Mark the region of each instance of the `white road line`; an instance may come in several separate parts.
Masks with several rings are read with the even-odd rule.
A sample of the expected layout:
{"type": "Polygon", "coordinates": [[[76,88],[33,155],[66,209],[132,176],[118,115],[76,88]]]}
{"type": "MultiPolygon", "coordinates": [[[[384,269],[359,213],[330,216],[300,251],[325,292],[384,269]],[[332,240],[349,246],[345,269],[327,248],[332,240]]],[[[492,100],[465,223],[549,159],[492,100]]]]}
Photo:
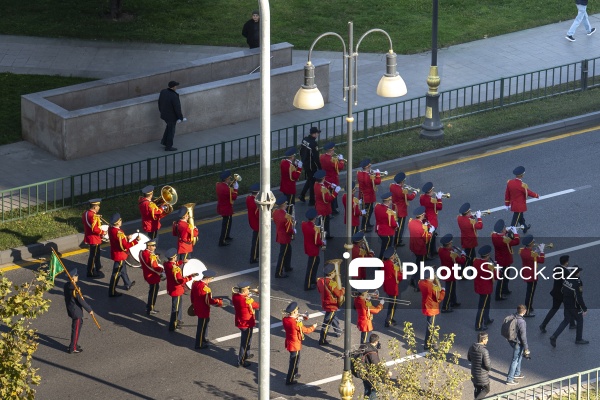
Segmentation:
{"type": "Polygon", "coordinates": [[[600,240],[592,242],[589,243],[576,246],[548,253],[544,256],[549,257],[560,255],[566,253],[583,249],[595,246],[600,245],[600,240]]]}
{"type": "MultiPolygon", "coordinates": [[[[260,267],[253,267],[255,268],[251,268],[244,270],[228,274],[222,276],[214,277],[213,282],[227,279],[242,275],[247,274],[258,271],[260,267]]],[[[158,292],[158,295],[162,295],[167,294],[167,290],[162,290],[158,292]]],[[[139,297],[142,298],[144,297],[139,297]]]]}
{"type": "MultiPolygon", "coordinates": [[[[549,194],[540,196],[539,198],[535,198],[529,199],[525,202],[530,203],[531,203],[546,199],[555,197],[571,193],[572,193],[578,190],[575,189],[569,189],[565,190],[549,194]]],[[[488,210],[491,212],[501,211],[505,210],[505,206],[500,206],[488,210]]],[[[581,187],[584,188],[589,188],[587,187],[581,187]]]]}

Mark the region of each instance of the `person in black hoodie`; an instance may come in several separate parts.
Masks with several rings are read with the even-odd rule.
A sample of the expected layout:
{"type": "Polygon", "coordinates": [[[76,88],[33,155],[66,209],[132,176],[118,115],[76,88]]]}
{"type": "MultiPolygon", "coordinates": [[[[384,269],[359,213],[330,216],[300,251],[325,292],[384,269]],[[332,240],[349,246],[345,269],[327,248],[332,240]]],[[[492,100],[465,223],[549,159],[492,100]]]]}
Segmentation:
{"type": "Polygon", "coordinates": [[[489,372],[491,369],[491,360],[486,346],[488,342],[488,333],[484,332],[478,332],[478,341],[470,347],[468,351],[468,361],[471,362],[471,377],[474,387],[474,400],[481,399],[486,397],[490,390],[490,385],[489,372]]]}
{"type": "Polygon", "coordinates": [[[260,19],[258,10],[254,10],[252,13],[252,18],[245,23],[242,30],[242,35],[245,37],[250,49],[257,48],[260,46],[260,24],[259,19],[260,19]]]}
{"type": "MultiPolygon", "coordinates": [[[[562,287],[565,277],[567,277],[569,273],[567,269],[569,262],[569,255],[562,255],[559,260],[560,264],[555,266],[553,270],[553,287],[550,293],[552,297],[552,306],[539,328],[542,333],[546,333],[546,326],[560,308],[563,302],[562,287]]],[[[574,329],[576,325],[572,324],[572,328],[574,329]]]]}
{"type": "Polygon", "coordinates": [[[71,341],[68,350],[69,353],[79,353],[83,350],[78,344],[81,329],[83,321],[83,307],[91,315],[93,315],[93,311],[83,297],[78,294],[75,285],[78,280],[78,273],[77,269],[74,269],[69,272],[73,280],[67,281],[64,286],[64,295],[66,307],[68,315],[72,320],[72,324],[71,341]]]}
{"type": "Polygon", "coordinates": [[[564,308],[564,319],[550,338],[550,342],[553,347],[556,347],[556,339],[566,327],[576,321],[577,325],[576,329],[576,344],[587,344],[590,342],[583,339],[582,335],[583,331],[583,318],[587,313],[587,307],[582,297],[583,287],[580,277],[581,268],[576,265],[570,268],[570,273],[563,282],[562,289],[564,308]]]}
{"type": "MultiPolygon", "coordinates": [[[[369,338],[369,343],[360,345],[360,349],[364,356],[364,363],[367,368],[371,364],[377,365],[381,363],[379,356],[378,351],[381,347],[379,340],[379,336],[376,334],[371,334],[369,338]]],[[[377,393],[375,389],[366,376],[363,380],[364,390],[364,397],[366,397],[370,400],[377,400],[377,393]]],[[[387,375],[391,377],[391,371],[387,371],[387,375]]],[[[383,379],[383,376],[380,377],[383,379]]]]}

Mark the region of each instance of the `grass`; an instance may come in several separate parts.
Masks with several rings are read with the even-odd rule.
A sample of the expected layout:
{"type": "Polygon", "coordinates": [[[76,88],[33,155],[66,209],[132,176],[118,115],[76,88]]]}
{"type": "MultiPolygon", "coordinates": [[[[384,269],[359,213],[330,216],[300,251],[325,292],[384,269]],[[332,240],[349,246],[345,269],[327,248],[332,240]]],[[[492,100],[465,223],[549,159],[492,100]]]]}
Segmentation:
{"type": "MultiPolygon", "coordinates": [[[[430,141],[419,138],[420,128],[367,140],[354,145],[354,158],[356,162],[368,156],[375,163],[469,141],[498,134],[596,111],[600,108],[599,88],[573,93],[451,120],[445,124],[445,139],[437,141],[430,141]]],[[[0,250],[34,243],[76,233],[81,230],[80,217],[84,207],[76,207],[38,215],[18,221],[0,223],[0,250]]],[[[178,206],[189,202],[204,203],[215,200],[214,191],[215,178],[211,176],[175,184],[179,197],[178,206]]],[[[139,212],[137,208],[137,195],[128,195],[103,201],[101,212],[108,220],[113,212],[120,212],[125,221],[139,218],[139,212]]],[[[259,180],[259,168],[255,166],[234,170],[244,178],[240,186],[240,193],[246,193],[249,186],[259,180]]],[[[277,187],[279,180],[279,170],[277,162],[272,162],[272,185],[277,187]]],[[[345,149],[341,146],[339,153],[345,154],[345,149]]]]}
{"type": "MultiPolygon", "coordinates": [[[[242,24],[250,18],[252,10],[257,8],[256,1],[215,2],[147,0],[123,0],[124,16],[115,22],[109,18],[109,0],[45,0],[10,2],[3,0],[1,33],[5,34],[99,40],[230,46],[246,47],[245,39],[241,35],[242,24]]],[[[431,47],[431,18],[432,0],[349,0],[342,2],[331,0],[279,1],[270,2],[272,43],[287,41],[302,49],[307,49],[319,34],[329,29],[347,37],[347,22],[353,20],[357,38],[366,30],[377,27],[385,30],[392,36],[395,51],[400,54],[421,52],[431,47]]],[[[577,14],[573,1],[555,0],[501,0],[481,0],[476,2],[465,0],[439,1],[439,46],[443,47],[571,19],[577,14]]],[[[368,37],[361,46],[361,51],[384,52],[387,45],[384,35],[376,34],[368,37]]],[[[341,50],[339,39],[326,38],[317,45],[318,50],[341,50]]],[[[588,13],[593,14],[594,2],[588,6],[588,13]]]]}

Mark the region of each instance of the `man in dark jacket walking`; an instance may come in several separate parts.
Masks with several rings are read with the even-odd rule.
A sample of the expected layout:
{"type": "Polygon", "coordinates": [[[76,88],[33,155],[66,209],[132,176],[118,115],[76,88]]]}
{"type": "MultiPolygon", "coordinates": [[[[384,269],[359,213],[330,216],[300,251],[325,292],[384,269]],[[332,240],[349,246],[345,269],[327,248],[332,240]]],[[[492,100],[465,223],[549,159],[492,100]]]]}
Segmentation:
{"type": "Polygon", "coordinates": [[[552,306],[539,328],[542,333],[546,333],[546,326],[560,308],[563,302],[562,287],[565,277],[567,277],[569,273],[567,269],[569,262],[569,255],[562,255],[559,260],[560,264],[554,267],[552,277],[553,275],[553,287],[550,293],[552,297],[552,306]]]}
{"type": "Polygon", "coordinates": [[[556,347],[556,339],[568,325],[576,321],[577,325],[576,330],[576,344],[587,344],[590,342],[583,339],[582,335],[583,331],[583,318],[588,311],[582,296],[583,286],[580,277],[580,272],[583,270],[576,265],[569,269],[569,275],[567,275],[563,283],[562,288],[564,307],[564,319],[550,338],[550,342],[553,347],[556,347]]]}
{"type": "Polygon", "coordinates": [[[490,385],[489,372],[491,369],[491,360],[486,346],[488,342],[488,332],[478,332],[478,341],[472,345],[468,351],[468,361],[471,362],[471,377],[474,387],[474,399],[476,400],[485,398],[490,390],[490,385]]]}
{"type": "Polygon", "coordinates": [[[79,353],[83,350],[78,344],[80,334],[83,321],[83,309],[84,309],[93,316],[93,312],[91,308],[82,296],[80,296],[75,287],[75,285],[78,280],[78,273],[77,269],[74,269],[69,272],[73,280],[67,281],[64,286],[64,295],[66,307],[68,315],[72,320],[72,324],[71,341],[68,350],[69,353],[79,353]]]}
{"type": "Polygon", "coordinates": [[[242,35],[245,37],[250,49],[257,48],[260,46],[260,32],[259,11],[255,9],[252,13],[252,18],[245,23],[242,30],[242,35]]]}
{"type": "Polygon", "coordinates": [[[166,127],[161,141],[161,145],[164,145],[166,151],[173,151],[178,150],[172,146],[177,122],[185,120],[182,114],[179,95],[176,91],[179,82],[173,81],[169,81],[167,89],[163,89],[160,93],[158,101],[158,106],[160,113],[160,118],[166,122],[166,127]]]}
{"type": "MultiPolygon", "coordinates": [[[[361,350],[364,357],[364,363],[368,370],[368,366],[372,364],[377,366],[381,362],[379,357],[378,350],[380,349],[379,336],[376,334],[371,334],[369,338],[369,343],[361,345],[359,349],[361,350]]],[[[368,376],[363,378],[364,393],[364,397],[366,397],[370,400],[374,400],[378,399],[376,390],[368,379],[367,380],[368,376]]],[[[386,372],[388,377],[391,377],[391,371],[382,371],[383,374],[379,376],[383,379],[385,375],[382,375],[386,372]]]]}
{"type": "Polygon", "coordinates": [[[314,174],[316,171],[321,169],[320,159],[317,138],[321,130],[316,127],[311,127],[309,135],[302,140],[300,153],[305,173],[306,182],[300,194],[299,199],[300,201],[305,202],[305,196],[307,191],[309,191],[309,205],[314,207],[315,203],[314,182],[315,184],[314,174]]]}

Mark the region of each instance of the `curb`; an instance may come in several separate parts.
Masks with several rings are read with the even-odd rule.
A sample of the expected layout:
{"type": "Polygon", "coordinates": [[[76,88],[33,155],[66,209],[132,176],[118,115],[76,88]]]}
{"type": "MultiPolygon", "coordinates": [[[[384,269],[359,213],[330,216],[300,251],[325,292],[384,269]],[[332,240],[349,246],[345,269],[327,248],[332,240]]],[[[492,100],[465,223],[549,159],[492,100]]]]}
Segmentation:
{"type": "MultiPolygon", "coordinates": [[[[472,155],[545,137],[550,137],[560,135],[575,130],[588,128],[600,124],[600,111],[524,129],[447,147],[376,164],[379,169],[398,170],[409,171],[429,167],[433,165],[456,160],[472,155]]],[[[83,234],[79,233],[31,245],[0,251],[0,266],[38,258],[48,255],[52,247],[59,253],[73,251],[86,247],[83,243],[83,234]]],[[[216,202],[209,202],[195,207],[194,214],[196,219],[206,219],[215,217],[216,202]]],[[[133,231],[139,227],[141,220],[137,219],[123,224],[123,228],[127,232],[133,231]]],[[[235,211],[245,210],[245,195],[238,197],[238,203],[233,207],[235,211]]],[[[162,222],[163,227],[169,226],[177,218],[172,215],[165,218],[162,222]]],[[[345,172],[339,176],[345,178],[345,172]]],[[[278,189],[274,185],[271,190],[278,189]]],[[[305,182],[299,182],[299,186],[305,182]]]]}

